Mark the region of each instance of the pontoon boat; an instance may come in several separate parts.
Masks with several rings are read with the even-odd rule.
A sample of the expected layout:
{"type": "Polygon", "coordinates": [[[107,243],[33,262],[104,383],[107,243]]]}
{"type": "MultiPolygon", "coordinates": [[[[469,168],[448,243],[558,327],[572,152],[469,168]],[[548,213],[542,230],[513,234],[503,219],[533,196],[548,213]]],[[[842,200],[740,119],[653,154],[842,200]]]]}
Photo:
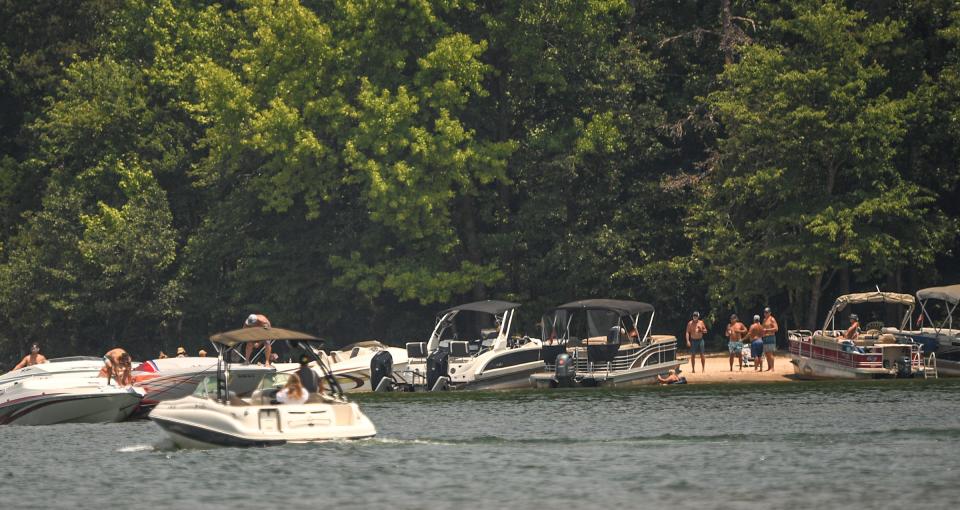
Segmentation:
{"type": "Polygon", "coordinates": [[[904,378],[923,376],[925,369],[921,345],[906,337],[889,331],[903,330],[911,316],[915,301],[911,295],[877,291],[873,292],[845,295],[838,297],[826,318],[822,329],[814,332],[807,330],[788,330],[790,358],[798,377],[813,379],[826,378],[852,379],[897,377],[904,378]],[[850,305],[861,305],[870,303],[907,307],[898,328],[887,328],[881,319],[866,322],[863,332],[854,339],[843,339],[846,328],[838,328],[836,324],[837,315],[850,305]]]}
{"type": "Polygon", "coordinates": [[[534,388],[549,388],[575,386],[620,386],[657,383],[657,375],[679,366],[681,362],[676,359],[676,337],[669,335],[651,335],[654,314],[654,306],[641,302],[604,299],[592,299],[564,304],[545,314],[542,320],[543,356],[546,367],[529,378],[534,388]],[[640,333],[640,317],[650,314],[644,332],[640,333]]]}
{"type": "Polygon", "coordinates": [[[954,328],[953,317],[960,302],[960,284],[922,289],[916,293],[921,312],[916,329],[897,331],[901,335],[909,337],[922,345],[925,356],[933,355],[935,369],[939,375],[955,377],[960,376],[960,329],[954,328]]]}

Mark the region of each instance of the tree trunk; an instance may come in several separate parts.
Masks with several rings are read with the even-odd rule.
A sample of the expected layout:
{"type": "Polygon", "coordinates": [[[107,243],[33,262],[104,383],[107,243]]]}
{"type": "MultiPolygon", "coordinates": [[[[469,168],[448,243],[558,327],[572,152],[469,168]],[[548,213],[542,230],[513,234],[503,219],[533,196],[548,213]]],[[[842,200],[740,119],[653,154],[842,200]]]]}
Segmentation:
{"type": "Polygon", "coordinates": [[[821,272],[814,278],[811,286],[810,297],[807,313],[807,318],[806,323],[807,329],[814,330],[818,327],[816,323],[820,299],[822,291],[821,285],[823,278],[823,273],[821,272]]]}
{"type": "MultiPolygon", "coordinates": [[[[476,213],[474,201],[472,196],[464,194],[462,200],[461,214],[462,216],[464,248],[466,253],[467,260],[477,265],[481,264],[480,246],[475,217],[476,213]]],[[[473,294],[473,299],[478,300],[485,299],[485,287],[482,281],[478,281],[474,283],[473,294]]]]}
{"type": "Polygon", "coordinates": [[[729,0],[721,0],[721,48],[723,52],[725,66],[730,66],[733,62],[734,36],[733,30],[731,4],[729,0]]]}

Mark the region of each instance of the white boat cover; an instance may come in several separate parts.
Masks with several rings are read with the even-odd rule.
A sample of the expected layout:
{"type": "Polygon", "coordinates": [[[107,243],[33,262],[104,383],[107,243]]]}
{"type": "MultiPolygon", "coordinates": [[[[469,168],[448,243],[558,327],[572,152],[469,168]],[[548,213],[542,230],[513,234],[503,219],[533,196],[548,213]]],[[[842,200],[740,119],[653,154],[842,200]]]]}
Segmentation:
{"type": "Polygon", "coordinates": [[[945,301],[952,304],[957,304],[960,300],[960,284],[946,286],[934,287],[919,290],[917,293],[917,298],[921,300],[934,299],[945,301]]]}

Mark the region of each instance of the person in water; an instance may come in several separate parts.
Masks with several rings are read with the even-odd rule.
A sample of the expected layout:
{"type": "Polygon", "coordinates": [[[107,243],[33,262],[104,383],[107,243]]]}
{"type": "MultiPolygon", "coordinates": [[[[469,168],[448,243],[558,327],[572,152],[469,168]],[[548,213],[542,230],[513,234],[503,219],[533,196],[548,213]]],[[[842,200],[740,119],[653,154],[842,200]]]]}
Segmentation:
{"type": "Polygon", "coordinates": [[[40,352],[40,347],[38,343],[35,342],[31,344],[30,354],[26,355],[12,370],[16,370],[22,368],[48,362],[47,358],[42,354],[40,352]]]}
{"type": "Polygon", "coordinates": [[[285,386],[276,394],[276,400],[283,404],[304,404],[309,397],[309,394],[302,384],[298,375],[295,373],[290,375],[285,386]]]}
{"type": "MultiPolygon", "coordinates": [[[[250,314],[243,323],[243,328],[260,327],[267,329],[271,328],[271,323],[265,315],[259,314],[250,314]]],[[[244,356],[247,363],[251,363],[251,357],[256,350],[261,347],[261,342],[248,342],[245,347],[245,351],[244,356]]],[[[272,344],[269,342],[265,342],[265,365],[270,367],[272,359],[272,344]]]]}
{"type": "Polygon", "coordinates": [[[678,367],[676,370],[670,369],[666,377],[663,377],[658,374],[657,377],[658,383],[662,385],[675,384],[685,384],[686,382],[685,377],[679,376],[680,369],[678,367]]]}

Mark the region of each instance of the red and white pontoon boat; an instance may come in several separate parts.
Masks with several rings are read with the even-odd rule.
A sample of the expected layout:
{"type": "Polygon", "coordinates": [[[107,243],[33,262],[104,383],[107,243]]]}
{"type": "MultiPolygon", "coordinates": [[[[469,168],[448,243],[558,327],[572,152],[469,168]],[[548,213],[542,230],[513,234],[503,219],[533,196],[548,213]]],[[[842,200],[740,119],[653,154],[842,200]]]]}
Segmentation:
{"type": "Polygon", "coordinates": [[[891,331],[902,330],[911,317],[915,302],[912,295],[876,291],[865,293],[844,295],[837,298],[824,323],[822,330],[812,332],[808,330],[788,330],[789,353],[797,375],[803,378],[827,379],[905,378],[923,376],[926,369],[922,352],[922,345],[905,336],[892,333],[891,331]],[[843,338],[846,328],[837,328],[836,321],[837,315],[849,305],[859,305],[869,303],[901,306],[907,309],[898,328],[888,327],[880,320],[869,321],[854,339],[843,338]]]}

